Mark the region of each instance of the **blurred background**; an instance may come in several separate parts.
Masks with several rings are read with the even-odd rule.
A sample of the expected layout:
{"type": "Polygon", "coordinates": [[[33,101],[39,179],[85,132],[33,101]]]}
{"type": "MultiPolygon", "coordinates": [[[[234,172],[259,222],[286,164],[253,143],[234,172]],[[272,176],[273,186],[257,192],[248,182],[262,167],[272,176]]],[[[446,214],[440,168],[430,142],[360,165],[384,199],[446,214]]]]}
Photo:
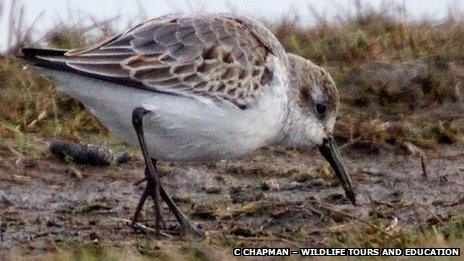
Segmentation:
{"type": "MultiPolygon", "coordinates": [[[[0,3],[2,15],[0,19],[0,28],[9,28],[12,21],[20,22],[23,29],[34,28],[34,32],[30,36],[35,40],[39,39],[44,33],[65,22],[68,26],[72,24],[88,27],[89,31],[94,29],[92,25],[96,22],[106,21],[113,29],[122,30],[132,24],[137,23],[146,19],[172,13],[217,12],[233,12],[253,17],[257,19],[271,23],[286,19],[294,21],[303,26],[311,26],[322,20],[327,21],[335,21],[367,11],[372,11],[396,13],[398,19],[405,21],[417,21],[423,19],[438,22],[450,16],[459,16],[464,7],[464,2],[457,0],[435,1],[431,0],[419,1],[391,0],[384,1],[380,0],[369,1],[363,0],[350,1],[334,0],[307,0],[303,1],[295,0],[284,1],[272,0],[256,0],[252,1],[242,0],[220,0],[216,1],[196,0],[153,1],[147,0],[128,1],[120,0],[113,0],[93,1],[89,0],[75,1],[44,0],[39,2],[32,0],[4,0],[0,3]]],[[[0,35],[0,50],[4,52],[8,47],[9,36],[9,30],[1,30],[0,35]]]]}
{"type": "MultiPolygon", "coordinates": [[[[275,0],[159,1],[17,0],[0,2],[0,251],[14,257],[28,254],[59,259],[77,258],[86,259],[105,257],[111,259],[158,257],[169,259],[215,259],[229,257],[232,246],[328,247],[429,247],[464,247],[464,16],[464,1],[342,0],[283,1],[275,0]],[[123,222],[130,217],[142,188],[132,184],[143,175],[143,161],[138,151],[128,147],[113,136],[77,101],[57,92],[53,80],[24,69],[25,62],[17,57],[22,46],[39,46],[61,48],[77,48],[98,42],[146,19],[177,12],[195,13],[200,11],[237,13],[258,19],[274,32],[287,51],[304,57],[326,68],[337,84],[342,100],[334,133],[358,191],[359,207],[348,204],[329,165],[314,151],[303,152],[269,147],[237,161],[186,164],[160,163],[160,171],[167,174],[163,181],[185,213],[209,232],[206,242],[189,243],[178,239],[153,240],[150,233],[135,234],[123,222]],[[128,152],[132,157],[128,164],[94,167],[74,162],[72,158],[58,159],[51,154],[47,146],[54,139],[103,145],[112,150],[128,152]]],[[[148,207],[144,221],[149,227],[153,214],[148,207]]]]}

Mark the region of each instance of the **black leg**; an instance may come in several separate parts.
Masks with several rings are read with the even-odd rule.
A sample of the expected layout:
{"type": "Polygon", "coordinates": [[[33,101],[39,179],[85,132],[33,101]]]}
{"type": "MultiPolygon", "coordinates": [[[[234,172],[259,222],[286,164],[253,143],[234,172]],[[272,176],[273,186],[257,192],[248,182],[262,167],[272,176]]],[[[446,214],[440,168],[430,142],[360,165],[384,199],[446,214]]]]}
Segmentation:
{"type": "Polygon", "coordinates": [[[199,237],[205,237],[205,232],[193,225],[191,223],[188,218],[184,215],[164,189],[161,185],[160,187],[160,192],[161,196],[168,206],[172,213],[173,213],[177,220],[180,224],[184,233],[188,233],[199,237]]]}
{"type": "Polygon", "coordinates": [[[149,111],[141,107],[137,107],[139,108],[134,109],[132,115],[132,123],[137,135],[138,140],[142,151],[147,169],[146,173],[147,181],[148,181],[146,189],[148,195],[147,195],[142,195],[135,213],[133,217],[133,221],[137,219],[141,209],[147,197],[150,195],[152,196],[154,201],[155,221],[155,230],[158,235],[160,231],[161,212],[160,207],[160,179],[158,174],[148,153],[144,137],[143,126],[143,118],[145,114],[149,113],[149,111]],[[153,193],[149,193],[152,188],[153,193]]]}
{"type": "Polygon", "coordinates": [[[131,219],[131,226],[134,227],[137,222],[139,218],[139,216],[147,198],[150,196],[150,192],[147,183],[147,185],[142,194],[137,205],[137,207],[131,219]]]}
{"type": "MultiPolygon", "coordinates": [[[[167,205],[181,226],[184,233],[186,232],[200,237],[204,237],[205,233],[200,229],[191,224],[188,218],[184,215],[164,189],[164,188],[160,183],[160,194],[161,198],[165,201],[167,205]]],[[[148,184],[144,191],[139,201],[135,212],[131,221],[132,226],[134,226],[138,219],[141,210],[146,200],[152,193],[150,188],[152,187],[148,184]]],[[[155,170],[157,171],[156,166],[156,160],[152,158],[153,165],[155,166],[155,170]]],[[[148,181],[147,183],[150,183],[147,177],[139,182],[148,181]]],[[[145,176],[148,176],[148,170],[146,167],[145,172],[145,176]]],[[[165,225],[162,218],[161,221],[165,227],[165,225]]]]}
{"type": "MultiPolygon", "coordinates": [[[[162,185],[160,183],[160,193],[161,197],[167,205],[181,226],[184,233],[187,233],[201,237],[205,237],[205,233],[190,222],[188,218],[185,216],[172,199],[167,193],[162,185]]],[[[156,160],[152,159],[153,163],[156,169],[156,160]]]]}
{"type": "Polygon", "coordinates": [[[151,195],[155,202],[155,211],[156,219],[155,228],[159,233],[160,222],[164,223],[161,216],[159,201],[160,197],[164,200],[180,224],[184,233],[187,232],[187,233],[201,237],[205,236],[204,232],[190,223],[188,219],[181,211],[163,188],[160,182],[160,177],[156,167],[156,159],[150,159],[146,146],[143,133],[143,116],[149,112],[143,108],[135,108],[132,115],[132,120],[143,154],[146,165],[145,174],[145,180],[147,181],[147,185],[138,203],[136,210],[132,219],[132,226],[136,223],[141,210],[147,198],[151,195]]]}
{"type": "MultiPolygon", "coordinates": [[[[131,220],[131,226],[135,227],[135,225],[138,220],[138,218],[146,200],[149,196],[155,197],[154,192],[154,185],[148,177],[149,176],[148,169],[149,168],[145,167],[145,178],[142,180],[138,181],[136,185],[138,185],[144,182],[145,181],[147,181],[147,184],[143,193],[139,200],[136,210],[131,220]]],[[[163,227],[166,227],[166,225],[161,215],[160,217],[160,221],[163,227]]],[[[156,160],[152,160],[153,164],[155,168],[155,170],[158,174],[158,171],[156,167],[156,160]]],[[[161,183],[160,186],[161,188],[161,183]]]]}

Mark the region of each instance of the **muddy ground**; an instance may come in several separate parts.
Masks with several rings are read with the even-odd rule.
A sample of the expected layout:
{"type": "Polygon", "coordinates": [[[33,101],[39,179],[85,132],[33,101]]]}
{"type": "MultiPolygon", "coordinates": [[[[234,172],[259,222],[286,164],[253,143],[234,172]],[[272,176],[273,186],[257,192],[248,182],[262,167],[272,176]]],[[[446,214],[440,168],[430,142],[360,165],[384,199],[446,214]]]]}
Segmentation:
{"type": "MultiPolygon", "coordinates": [[[[358,191],[358,206],[351,205],[344,195],[342,189],[318,151],[301,152],[271,148],[265,148],[239,161],[226,161],[213,164],[183,165],[160,163],[160,171],[165,174],[162,180],[166,188],[187,215],[207,232],[207,238],[204,243],[177,235],[175,219],[164,205],[164,213],[168,229],[173,238],[159,238],[166,245],[193,242],[230,256],[232,246],[347,246],[353,244],[347,236],[358,231],[360,236],[354,238],[359,246],[377,246],[384,243],[393,246],[408,245],[408,239],[397,235],[404,229],[415,230],[445,223],[456,215],[462,215],[464,208],[464,157],[462,145],[440,146],[426,162],[427,177],[423,176],[420,158],[416,156],[399,156],[387,149],[371,155],[346,148],[342,152],[358,191]],[[372,230],[366,237],[359,230],[372,230]]],[[[31,161],[17,159],[22,157],[7,147],[0,147],[0,154],[5,160],[0,163],[0,251],[4,253],[15,253],[36,255],[58,251],[64,246],[88,244],[134,242],[141,253],[147,252],[156,255],[156,250],[145,249],[142,243],[154,239],[150,231],[135,231],[125,224],[133,212],[144,185],[134,185],[143,175],[143,163],[140,154],[132,153],[132,160],[126,164],[108,167],[93,167],[64,162],[50,154],[31,161]]],[[[148,226],[153,225],[151,202],[145,209],[142,223],[148,226]]]]}

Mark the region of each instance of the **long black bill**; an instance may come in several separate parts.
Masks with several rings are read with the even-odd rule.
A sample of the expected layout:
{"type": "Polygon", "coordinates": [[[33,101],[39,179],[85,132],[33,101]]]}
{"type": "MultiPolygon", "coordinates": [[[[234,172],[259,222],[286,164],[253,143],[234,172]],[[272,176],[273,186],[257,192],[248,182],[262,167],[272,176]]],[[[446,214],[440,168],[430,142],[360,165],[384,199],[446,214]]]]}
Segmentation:
{"type": "Polygon", "coordinates": [[[350,177],[346,170],[339,151],[335,141],[333,137],[329,135],[329,138],[324,139],[322,145],[318,148],[321,153],[330,164],[333,169],[338,177],[345,191],[347,198],[351,201],[353,205],[356,205],[356,200],[355,193],[353,189],[353,185],[350,177]]]}

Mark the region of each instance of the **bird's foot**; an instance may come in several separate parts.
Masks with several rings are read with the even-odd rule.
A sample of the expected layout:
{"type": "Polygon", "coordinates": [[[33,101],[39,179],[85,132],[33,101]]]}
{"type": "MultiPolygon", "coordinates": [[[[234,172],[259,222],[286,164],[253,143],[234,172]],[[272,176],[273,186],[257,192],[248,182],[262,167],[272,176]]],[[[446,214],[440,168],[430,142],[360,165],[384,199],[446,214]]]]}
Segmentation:
{"type": "Polygon", "coordinates": [[[206,232],[205,234],[204,230],[193,224],[187,219],[183,219],[181,223],[181,227],[183,235],[189,234],[195,236],[195,237],[204,238],[206,237],[206,232]]]}
{"type": "MultiPolygon", "coordinates": [[[[138,229],[136,227],[141,224],[137,223],[139,219],[141,212],[147,198],[154,195],[153,184],[149,183],[148,183],[138,202],[137,207],[131,219],[131,224],[130,224],[134,229],[138,229]]],[[[156,215],[157,222],[155,222],[155,231],[161,231],[161,229],[166,229],[166,224],[163,219],[161,215],[161,208],[159,203],[155,204],[155,208],[158,207],[156,215]]],[[[156,213],[156,208],[155,211],[156,213]]]]}

